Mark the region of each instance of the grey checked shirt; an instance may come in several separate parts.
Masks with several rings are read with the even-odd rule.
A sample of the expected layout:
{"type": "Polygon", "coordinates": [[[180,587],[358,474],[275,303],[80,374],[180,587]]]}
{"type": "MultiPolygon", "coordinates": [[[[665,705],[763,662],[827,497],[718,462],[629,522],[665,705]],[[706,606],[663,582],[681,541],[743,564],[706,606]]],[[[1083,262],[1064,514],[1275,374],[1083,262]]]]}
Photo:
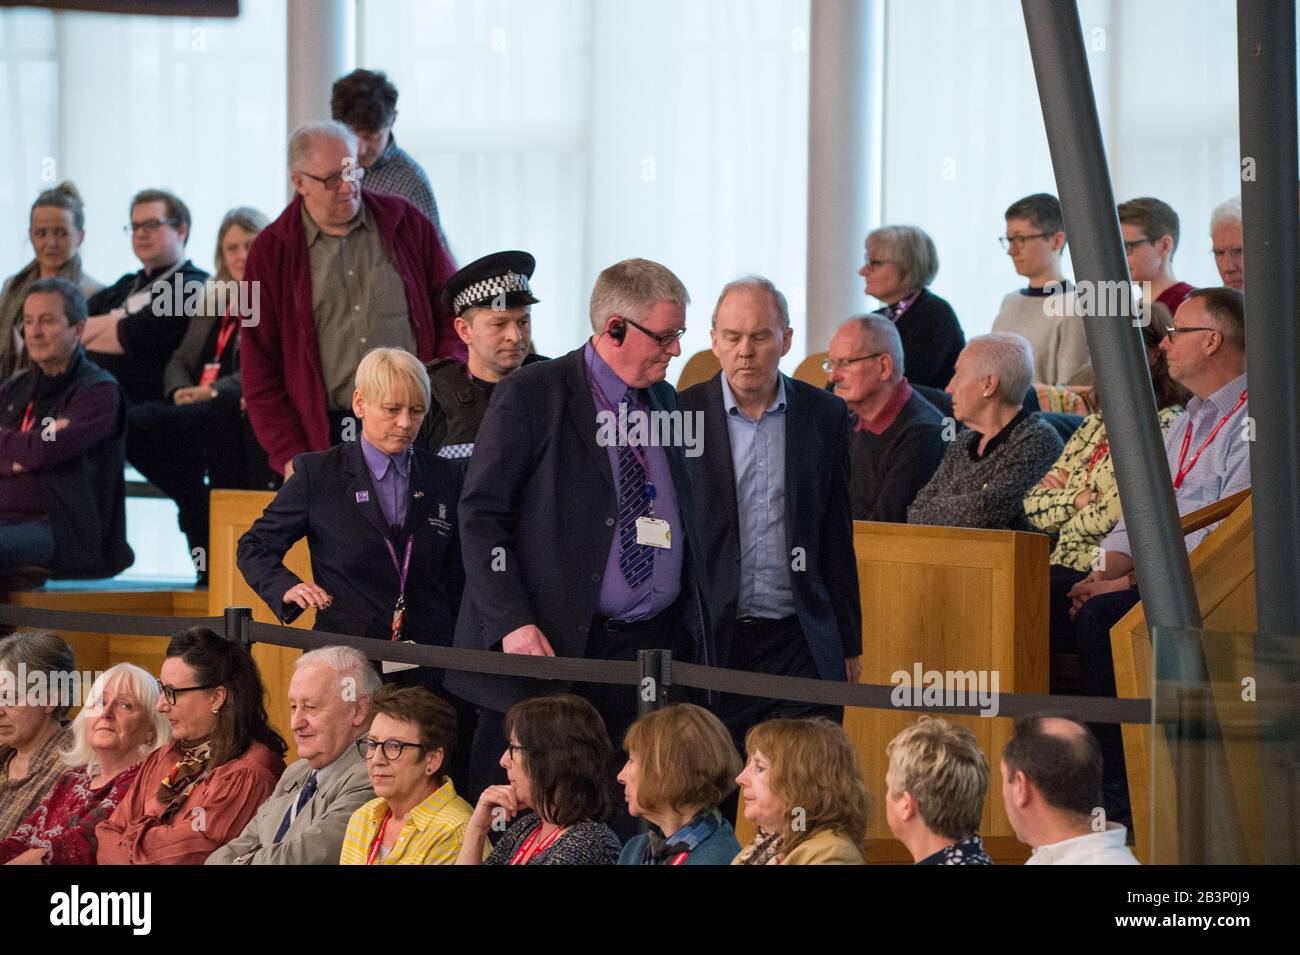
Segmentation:
{"type": "MultiPolygon", "coordinates": [[[[1185,515],[1251,486],[1249,452],[1253,429],[1247,430],[1248,402],[1231,412],[1247,387],[1247,377],[1244,373],[1205,400],[1194,397],[1189,401],[1185,412],[1175,419],[1165,439],[1165,446],[1170,478],[1177,473],[1184,438],[1190,426],[1193,432],[1183,467],[1188,464],[1219,421],[1232,412],[1211,443],[1207,446],[1175,492],[1175,499],[1180,515],[1185,515]]],[[[1102,550],[1132,555],[1125,519],[1121,518],[1113,531],[1102,542],[1102,550]]],[[[1185,536],[1185,543],[1189,552],[1215,528],[1216,524],[1185,536]]]]}
{"type": "Polygon", "coordinates": [[[423,168],[406,152],[396,145],[395,138],[390,134],[389,142],[383,154],[365,172],[363,187],[368,191],[401,197],[415,205],[433,224],[443,245],[447,245],[430,181],[423,168]]]}

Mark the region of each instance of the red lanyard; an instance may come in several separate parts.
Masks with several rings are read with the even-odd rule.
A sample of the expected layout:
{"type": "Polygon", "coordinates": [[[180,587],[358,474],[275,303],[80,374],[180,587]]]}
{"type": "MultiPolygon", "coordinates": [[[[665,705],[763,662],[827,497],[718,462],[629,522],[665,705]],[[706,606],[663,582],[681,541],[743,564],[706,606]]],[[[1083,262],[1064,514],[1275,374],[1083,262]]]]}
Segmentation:
{"type": "Polygon", "coordinates": [[[1229,412],[1221,418],[1204,442],[1199,447],[1189,463],[1184,468],[1184,462],[1189,450],[1192,434],[1193,424],[1190,420],[1182,443],[1178,464],[1178,468],[1173,483],[1175,489],[1180,488],[1186,477],[1194,467],[1205,448],[1213,441],[1219,431],[1223,426],[1247,400],[1248,390],[1243,390],[1237,402],[1229,412]]]}
{"type": "Polygon", "coordinates": [[[1089,480],[1095,467],[1105,455],[1109,454],[1109,447],[1108,440],[1103,438],[1092,454],[1086,468],[1086,476],[1089,480]]]}
{"type": "Polygon", "coordinates": [[[30,431],[34,422],[34,401],[28,403],[25,409],[22,421],[20,428],[21,432],[25,433],[30,431]]]}
{"type": "Polygon", "coordinates": [[[688,852],[682,852],[673,858],[673,859],[669,864],[673,866],[682,865],[689,854],[688,852]]]}
{"type": "Polygon", "coordinates": [[[237,322],[231,315],[229,306],[221,324],[216,343],[216,350],[212,362],[219,363],[226,347],[237,327],[237,322]]]}
{"type": "Polygon", "coordinates": [[[556,840],[564,830],[560,828],[554,829],[549,836],[538,845],[534,853],[533,848],[537,841],[543,825],[539,822],[538,826],[533,830],[510,860],[510,865],[527,864],[529,860],[544,853],[556,840]]]}
{"type": "Polygon", "coordinates": [[[386,812],[378,832],[369,849],[365,864],[368,866],[373,865],[381,847],[388,823],[391,817],[391,807],[386,812]]]}

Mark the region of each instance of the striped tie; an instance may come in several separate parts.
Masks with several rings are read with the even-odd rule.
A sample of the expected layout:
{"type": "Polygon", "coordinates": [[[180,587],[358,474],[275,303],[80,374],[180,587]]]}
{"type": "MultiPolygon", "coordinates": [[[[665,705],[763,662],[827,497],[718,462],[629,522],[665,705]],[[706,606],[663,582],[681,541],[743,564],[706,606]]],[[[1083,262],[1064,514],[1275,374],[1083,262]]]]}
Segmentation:
{"type": "MultiPolygon", "coordinates": [[[[618,447],[619,483],[619,567],[626,582],[633,590],[650,578],[653,568],[653,547],[636,543],[636,520],[648,512],[646,493],[647,476],[640,462],[623,435],[618,447]]],[[[635,406],[635,393],[630,387],[623,401],[624,406],[635,406]]]]}

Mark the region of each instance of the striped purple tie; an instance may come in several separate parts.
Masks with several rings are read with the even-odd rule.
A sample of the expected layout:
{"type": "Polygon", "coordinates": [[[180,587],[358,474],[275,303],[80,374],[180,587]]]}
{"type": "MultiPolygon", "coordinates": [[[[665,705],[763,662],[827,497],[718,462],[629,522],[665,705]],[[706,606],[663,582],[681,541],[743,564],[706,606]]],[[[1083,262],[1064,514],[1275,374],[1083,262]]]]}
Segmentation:
{"type": "MultiPolygon", "coordinates": [[[[650,577],[653,570],[653,547],[636,543],[636,520],[648,513],[648,502],[646,494],[647,474],[623,435],[618,447],[619,515],[619,567],[626,582],[634,590],[650,577]]],[[[622,404],[635,408],[636,402],[634,390],[629,388],[622,404]]]]}

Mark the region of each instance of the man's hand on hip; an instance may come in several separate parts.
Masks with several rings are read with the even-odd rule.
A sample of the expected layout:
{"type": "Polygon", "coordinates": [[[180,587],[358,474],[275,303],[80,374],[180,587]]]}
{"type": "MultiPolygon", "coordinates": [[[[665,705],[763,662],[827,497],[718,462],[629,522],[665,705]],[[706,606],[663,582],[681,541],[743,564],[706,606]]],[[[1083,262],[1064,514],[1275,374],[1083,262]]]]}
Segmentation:
{"type": "Polygon", "coordinates": [[[506,635],[502,641],[503,652],[528,655],[543,656],[552,656],[556,655],[548,640],[539,628],[530,624],[519,628],[506,635]]]}

